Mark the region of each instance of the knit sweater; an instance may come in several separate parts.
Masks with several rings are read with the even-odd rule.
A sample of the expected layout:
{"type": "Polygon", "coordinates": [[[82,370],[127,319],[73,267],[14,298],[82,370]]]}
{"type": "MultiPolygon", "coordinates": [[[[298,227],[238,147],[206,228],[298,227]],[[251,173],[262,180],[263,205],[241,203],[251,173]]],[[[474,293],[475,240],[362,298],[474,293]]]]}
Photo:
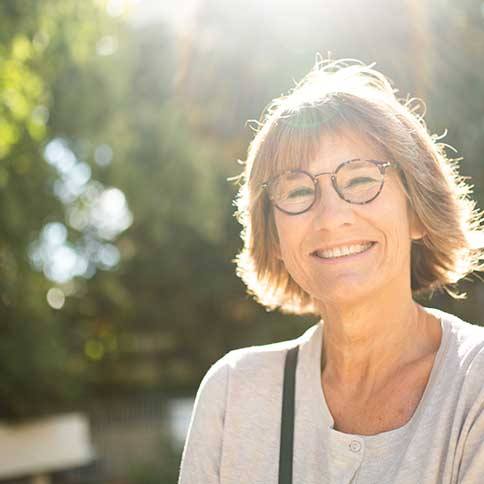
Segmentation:
{"type": "Polygon", "coordinates": [[[322,392],[320,366],[324,320],[312,325],[298,339],[231,350],[212,365],[203,378],[197,392],[181,460],[178,484],[278,484],[281,405],[285,352],[296,345],[300,346],[296,373],[293,484],[376,484],[484,484],[484,328],[465,321],[456,316],[434,308],[424,308],[441,320],[442,338],[424,393],[410,420],[400,428],[372,435],[364,435],[345,433],[334,429],[334,421],[322,392]]]}

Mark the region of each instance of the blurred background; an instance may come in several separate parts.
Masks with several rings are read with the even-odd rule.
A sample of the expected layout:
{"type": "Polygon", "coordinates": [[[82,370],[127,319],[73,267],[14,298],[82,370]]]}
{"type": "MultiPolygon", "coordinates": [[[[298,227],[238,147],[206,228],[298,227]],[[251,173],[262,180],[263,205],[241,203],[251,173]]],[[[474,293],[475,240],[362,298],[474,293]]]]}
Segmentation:
{"type": "MultiPolygon", "coordinates": [[[[253,133],[249,125],[272,99],[286,92],[312,68],[317,53],[372,62],[396,84],[400,97],[417,96],[426,102],[428,128],[457,149],[461,175],[472,177],[476,205],[483,208],[484,158],[484,3],[477,0],[225,0],[0,0],[0,483],[176,483],[182,449],[196,390],[209,366],[231,349],[295,338],[317,320],[267,312],[252,301],[234,272],[234,258],[242,244],[232,202],[238,186],[226,179],[239,174],[253,133]]],[[[484,311],[484,285],[474,276],[459,286],[469,297],[459,302],[439,293],[421,303],[446,310],[479,325],[484,311]]]]}

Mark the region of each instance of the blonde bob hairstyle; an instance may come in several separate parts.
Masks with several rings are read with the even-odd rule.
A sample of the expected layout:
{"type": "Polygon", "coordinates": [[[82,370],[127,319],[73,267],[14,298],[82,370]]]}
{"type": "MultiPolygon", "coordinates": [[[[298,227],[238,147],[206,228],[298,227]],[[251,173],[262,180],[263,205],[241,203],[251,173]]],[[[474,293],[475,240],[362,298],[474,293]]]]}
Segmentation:
{"type": "Polygon", "coordinates": [[[283,261],[277,258],[278,236],[274,220],[273,207],[261,185],[273,176],[286,169],[306,166],[317,155],[322,136],[346,131],[357,132],[384,150],[388,155],[388,160],[398,161],[401,185],[407,198],[407,203],[423,226],[425,235],[422,239],[411,241],[411,288],[413,296],[432,294],[436,290],[443,290],[456,299],[466,298],[466,294],[460,294],[449,287],[472,272],[484,269],[479,260],[484,258],[483,246],[482,213],[475,208],[475,202],[467,197],[473,190],[457,172],[457,159],[448,159],[445,150],[449,145],[437,141],[442,138],[428,133],[423,116],[416,113],[415,97],[400,101],[387,78],[372,67],[352,59],[324,60],[317,54],[315,66],[289,93],[273,100],[262,113],[253,139],[249,144],[247,161],[238,161],[245,165],[243,172],[237,177],[240,187],[234,203],[237,209],[235,215],[242,227],[243,248],[234,260],[237,274],[245,283],[249,293],[269,311],[278,308],[284,313],[318,315],[311,295],[304,291],[293,279],[286,269],[283,261]]]}

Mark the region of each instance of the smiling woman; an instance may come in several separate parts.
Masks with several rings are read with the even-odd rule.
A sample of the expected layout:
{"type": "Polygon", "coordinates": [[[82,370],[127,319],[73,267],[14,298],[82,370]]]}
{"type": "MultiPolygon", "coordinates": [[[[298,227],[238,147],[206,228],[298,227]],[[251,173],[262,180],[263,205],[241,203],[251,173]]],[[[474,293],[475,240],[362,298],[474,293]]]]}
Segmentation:
{"type": "Polygon", "coordinates": [[[238,272],[258,301],[272,309],[279,307],[284,311],[298,314],[314,312],[311,296],[292,280],[282,262],[270,256],[278,245],[278,240],[273,211],[269,209],[270,201],[264,192],[264,182],[287,169],[304,168],[317,157],[326,135],[344,131],[362,134],[381,151],[383,160],[398,162],[402,190],[429,232],[426,237],[414,242],[412,249],[413,268],[411,282],[414,295],[430,293],[440,288],[457,297],[450,286],[480,267],[479,261],[482,251],[475,240],[481,241],[479,227],[480,214],[474,212],[474,202],[466,198],[471,188],[458,176],[456,165],[445,156],[445,144],[436,142],[437,137],[427,133],[423,119],[415,115],[410,101],[402,106],[388,80],[378,71],[357,63],[341,61],[323,63],[306,76],[290,95],[276,99],[268,109],[259,130],[250,147],[237,202],[239,220],[245,228],[244,248],[237,258],[238,272]],[[269,243],[254,243],[262,238],[269,243]]]}
{"type": "Polygon", "coordinates": [[[181,463],[179,484],[208,483],[322,483],[477,483],[484,473],[484,385],[484,329],[438,309],[423,307],[413,298],[442,289],[457,299],[462,297],[453,286],[471,272],[483,270],[482,215],[468,196],[470,190],[435,135],[429,134],[422,118],[416,115],[410,101],[401,103],[386,76],[356,60],[322,61],[287,95],[274,100],[260,123],[258,132],[250,145],[237,202],[237,216],[243,227],[244,248],[237,258],[237,272],[257,301],[267,308],[295,314],[316,314],[321,320],[295,340],[232,350],[208,370],[198,391],[181,463]]]}

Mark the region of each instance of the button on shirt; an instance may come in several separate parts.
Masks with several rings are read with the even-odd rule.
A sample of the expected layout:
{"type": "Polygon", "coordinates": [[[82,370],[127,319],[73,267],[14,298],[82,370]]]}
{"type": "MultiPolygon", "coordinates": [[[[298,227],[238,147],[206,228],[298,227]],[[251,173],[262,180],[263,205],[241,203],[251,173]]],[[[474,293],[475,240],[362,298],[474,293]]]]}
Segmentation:
{"type": "Polygon", "coordinates": [[[296,373],[293,484],[373,484],[377,482],[388,484],[484,484],[484,328],[467,322],[451,314],[432,308],[424,308],[441,320],[442,338],[426,388],[418,405],[409,421],[399,428],[369,436],[345,433],[334,429],[334,420],[327,405],[321,386],[320,362],[324,320],[320,321],[294,340],[233,350],[215,362],[205,375],[198,389],[180,465],[179,484],[278,484],[281,405],[285,353],[288,349],[300,344],[296,373]]]}
{"type": "Polygon", "coordinates": [[[356,453],[360,452],[361,448],[361,444],[360,442],[356,440],[352,440],[350,444],[349,443],[349,447],[351,451],[356,453]]]}

